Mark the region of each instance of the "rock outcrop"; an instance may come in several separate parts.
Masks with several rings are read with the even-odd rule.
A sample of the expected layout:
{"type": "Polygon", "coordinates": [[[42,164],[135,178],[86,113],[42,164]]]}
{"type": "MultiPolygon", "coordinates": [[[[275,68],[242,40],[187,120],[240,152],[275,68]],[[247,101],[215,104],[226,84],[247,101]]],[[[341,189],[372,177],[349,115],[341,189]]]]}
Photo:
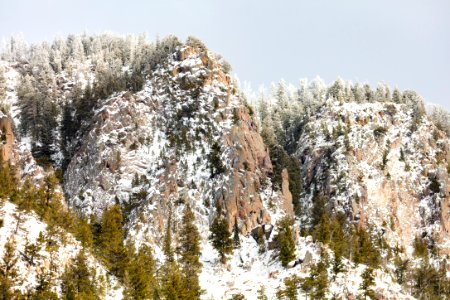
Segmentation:
{"type": "MultiPolygon", "coordinates": [[[[448,138],[441,132],[424,116],[413,131],[413,122],[417,122],[413,116],[414,112],[406,105],[388,104],[395,107],[396,115],[386,113],[387,106],[381,103],[372,103],[356,105],[349,103],[340,104],[331,102],[325,105],[316,119],[312,118],[308,125],[317,136],[312,140],[308,134],[301,135],[299,143],[300,147],[297,152],[297,158],[304,162],[302,171],[306,193],[305,198],[316,191],[328,198],[327,209],[334,212],[344,212],[350,221],[366,227],[367,223],[378,232],[382,232],[387,241],[393,245],[398,243],[406,247],[410,247],[415,236],[422,236],[431,243],[436,242],[442,246],[442,251],[448,251],[449,227],[449,197],[446,193],[448,178],[448,138]],[[326,137],[326,132],[334,132],[334,137],[326,137]],[[328,128],[325,133],[322,124],[327,124],[328,128]]],[[[306,201],[304,205],[306,210],[310,202],[306,201]]]]}
{"type": "Polygon", "coordinates": [[[234,114],[238,121],[224,137],[224,144],[230,147],[231,150],[227,160],[231,161],[231,169],[228,182],[225,182],[227,188],[222,190],[220,197],[225,205],[231,231],[236,220],[243,222],[239,227],[242,234],[247,234],[258,225],[270,222],[270,216],[264,207],[261,199],[259,193],[264,182],[272,172],[272,166],[267,147],[259,134],[257,126],[245,107],[235,108],[234,114]]]}
{"type": "Polygon", "coordinates": [[[283,169],[282,172],[282,183],[281,188],[282,186],[282,192],[283,200],[282,207],[286,214],[291,217],[294,217],[294,212],[293,201],[292,203],[293,198],[291,193],[289,189],[289,175],[287,169],[283,169]]]}
{"type": "Polygon", "coordinates": [[[14,136],[12,128],[12,122],[10,118],[3,116],[5,117],[0,117],[0,162],[4,162],[3,163],[7,162],[11,159],[13,150],[14,140],[14,136]]]}
{"type": "Polygon", "coordinates": [[[82,146],[71,161],[65,174],[65,190],[69,204],[84,213],[100,215],[106,206],[119,202],[131,214],[129,226],[155,242],[160,238],[170,209],[177,219],[181,214],[179,204],[189,202],[199,212],[199,222],[208,225],[216,213],[216,206],[220,205],[229,222],[230,231],[237,220],[240,233],[247,234],[256,226],[270,222],[271,218],[262,201],[260,193],[272,172],[272,166],[267,148],[258,132],[258,128],[249,111],[237,94],[228,74],[224,73],[221,66],[207,50],[188,47],[179,50],[154,72],[142,91],[135,94],[125,93],[105,101],[95,117],[90,130],[84,137],[82,146]],[[223,166],[215,166],[214,156],[218,157],[223,166]],[[147,220],[143,226],[141,219],[147,220]]]}

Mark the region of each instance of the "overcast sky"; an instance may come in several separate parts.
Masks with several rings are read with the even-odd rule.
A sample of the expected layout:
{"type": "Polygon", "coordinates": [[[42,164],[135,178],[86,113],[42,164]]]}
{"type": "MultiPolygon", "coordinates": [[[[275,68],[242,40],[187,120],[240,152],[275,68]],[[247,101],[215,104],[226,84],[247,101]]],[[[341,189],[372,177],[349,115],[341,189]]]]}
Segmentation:
{"type": "Polygon", "coordinates": [[[440,104],[450,110],[450,0],[379,0],[375,1],[347,0],[274,1],[260,0],[204,0],[200,1],[176,0],[145,1],[85,0],[50,0],[42,1],[0,0],[0,37],[5,38],[21,32],[28,41],[50,40],[56,35],[87,32],[96,33],[111,31],[122,34],[147,32],[151,40],[160,35],[174,34],[183,39],[190,35],[201,38],[212,51],[220,53],[229,61],[240,80],[250,82],[254,89],[282,79],[295,84],[302,78],[312,79],[318,75],[328,83],[340,76],[344,79],[369,82],[373,86],[382,81],[402,89],[414,89],[428,101],[440,104]]]}

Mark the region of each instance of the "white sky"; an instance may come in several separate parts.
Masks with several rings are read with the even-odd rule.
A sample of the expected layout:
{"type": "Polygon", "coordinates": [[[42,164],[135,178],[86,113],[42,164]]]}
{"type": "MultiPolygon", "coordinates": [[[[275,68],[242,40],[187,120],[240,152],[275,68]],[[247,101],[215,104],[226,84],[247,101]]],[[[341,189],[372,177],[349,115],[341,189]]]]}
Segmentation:
{"type": "Polygon", "coordinates": [[[0,38],[6,38],[13,34],[22,33],[28,41],[51,40],[56,34],[80,33],[86,30],[90,33],[109,31],[123,34],[147,32],[150,39],[172,33],[183,39],[190,35],[199,36],[212,51],[220,53],[229,61],[240,80],[251,82],[254,89],[282,79],[295,84],[302,78],[313,79],[317,74],[329,83],[338,77],[354,81],[367,81],[374,87],[378,81],[384,81],[392,87],[397,86],[401,89],[414,89],[429,102],[438,103],[450,110],[450,0],[379,0],[375,1],[349,0],[272,1],[266,0],[196,0],[124,1],[108,0],[48,0],[44,1],[0,0],[0,38]]]}

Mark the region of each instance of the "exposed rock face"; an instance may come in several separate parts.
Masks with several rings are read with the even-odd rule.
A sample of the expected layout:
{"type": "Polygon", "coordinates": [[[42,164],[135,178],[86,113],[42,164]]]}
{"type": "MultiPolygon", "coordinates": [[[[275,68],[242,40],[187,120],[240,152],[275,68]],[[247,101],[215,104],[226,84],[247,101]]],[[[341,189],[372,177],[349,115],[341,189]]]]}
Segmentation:
{"type": "Polygon", "coordinates": [[[292,195],[289,189],[289,175],[287,169],[283,169],[282,172],[282,192],[283,200],[282,207],[288,216],[293,217],[294,215],[294,209],[292,201],[292,195]]]}
{"type": "Polygon", "coordinates": [[[264,207],[259,194],[263,182],[272,171],[272,166],[267,148],[258,132],[258,128],[245,107],[236,108],[234,112],[239,121],[238,124],[232,127],[230,132],[224,135],[225,145],[230,147],[231,149],[228,159],[231,163],[232,169],[229,176],[230,180],[224,183],[229,187],[222,190],[221,197],[227,212],[227,216],[229,221],[230,229],[234,226],[235,220],[243,221],[240,227],[241,233],[246,234],[250,232],[255,226],[270,222],[270,217],[264,207]]]}
{"type": "Polygon", "coordinates": [[[3,162],[7,162],[11,159],[13,148],[14,140],[14,136],[12,128],[12,120],[7,117],[0,117],[0,161],[3,162]]]}
{"type": "Polygon", "coordinates": [[[223,208],[222,213],[229,219],[230,230],[237,220],[240,232],[247,234],[256,226],[270,222],[270,216],[264,207],[260,192],[272,170],[268,151],[249,112],[236,94],[228,74],[224,73],[214,58],[206,51],[188,47],[180,50],[153,74],[142,91],[133,95],[126,93],[106,101],[95,117],[90,131],[84,138],[83,145],[68,166],[65,176],[65,191],[70,204],[86,214],[101,214],[106,206],[119,201],[130,212],[130,234],[143,234],[156,244],[161,237],[170,207],[176,220],[181,214],[179,204],[189,202],[198,211],[198,223],[208,225],[216,211],[215,206],[219,204],[223,208]],[[220,172],[213,172],[213,155],[220,156],[223,166],[220,172]],[[213,145],[218,145],[218,154],[214,152],[213,145]]]}
{"type": "MultiPolygon", "coordinates": [[[[303,163],[304,183],[307,193],[312,194],[315,189],[329,200],[327,208],[335,212],[340,211],[345,213],[349,219],[363,226],[369,224],[378,232],[383,233],[388,242],[394,245],[398,242],[408,248],[416,235],[423,236],[430,241],[434,240],[442,246],[442,251],[447,251],[449,235],[449,195],[445,193],[448,177],[446,167],[448,163],[448,138],[441,132],[425,117],[419,122],[416,130],[412,131],[413,113],[406,105],[395,105],[395,114],[388,113],[385,105],[381,103],[355,105],[351,103],[340,105],[336,103],[327,103],[318,116],[307,125],[316,135],[313,140],[306,131],[300,139],[297,156],[303,163]],[[327,124],[329,132],[334,133],[334,137],[326,137],[321,124],[327,124]],[[440,188],[432,187],[437,182],[440,188]]],[[[309,204],[306,200],[305,207],[309,204]]]]}

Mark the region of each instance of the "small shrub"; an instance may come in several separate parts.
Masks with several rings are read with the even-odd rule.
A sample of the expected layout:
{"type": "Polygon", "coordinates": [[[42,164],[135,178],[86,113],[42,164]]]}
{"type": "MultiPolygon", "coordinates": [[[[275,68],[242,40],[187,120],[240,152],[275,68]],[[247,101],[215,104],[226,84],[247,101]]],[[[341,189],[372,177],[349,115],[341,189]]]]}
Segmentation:
{"type": "Polygon", "coordinates": [[[382,170],[384,170],[386,166],[388,160],[387,157],[389,153],[389,149],[387,149],[383,152],[382,161],[382,170]]]}
{"type": "Polygon", "coordinates": [[[221,64],[222,70],[225,73],[229,74],[231,72],[232,68],[230,64],[230,63],[225,60],[222,60],[221,64]]]}
{"type": "Polygon", "coordinates": [[[131,144],[129,149],[133,151],[138,149],[138,145],[136,141],[134,142],[132,143],[134,144],[131,144]]]}
{"type": "Polygon", "coordinates": [[[428,257],[428,248],[426,242],[421,238],[417,236],[416,236],[413,242],[413,246],[414,250],[413,254],[418,257],[422,257],[423,258],[428,257]]]}
{"type": "Polygon", "coordinates": [[[394,116],[395,115],[397,111],[395,105],[391,104],[387,104],[389,105],[386,105],[386,109],[387,113],[388,113],[392,116],[394,116]]]}
{"type": "Polygon", "coordinates": [[[386,134],[387,130],[386,128],[380,126],[378,127],[377,128],[373,130],[374,136],[378,138],[378,137],[382,137],[381,136],[386,134]]]}
{"type": "Polygon", "coordinates": [[[406,161],[405,166],[405,171],[408,172],[412,169],[411,168],[410,166],[406,161]]]}
{"type": "Polygon", "coordinates": [[[232,300],[244,300],[246,299],[244,295],[240,293],[236,294],[233,294],[231,298],[229,299],[232,300]]]}
{"type": "Polygon", "coordinates": [[[438,178],[434,177],[430,179],[431,183],[430,184],[430,189],[433,194],[441,193],[440,192],[440,184],[437,179],[438,178]]]}

